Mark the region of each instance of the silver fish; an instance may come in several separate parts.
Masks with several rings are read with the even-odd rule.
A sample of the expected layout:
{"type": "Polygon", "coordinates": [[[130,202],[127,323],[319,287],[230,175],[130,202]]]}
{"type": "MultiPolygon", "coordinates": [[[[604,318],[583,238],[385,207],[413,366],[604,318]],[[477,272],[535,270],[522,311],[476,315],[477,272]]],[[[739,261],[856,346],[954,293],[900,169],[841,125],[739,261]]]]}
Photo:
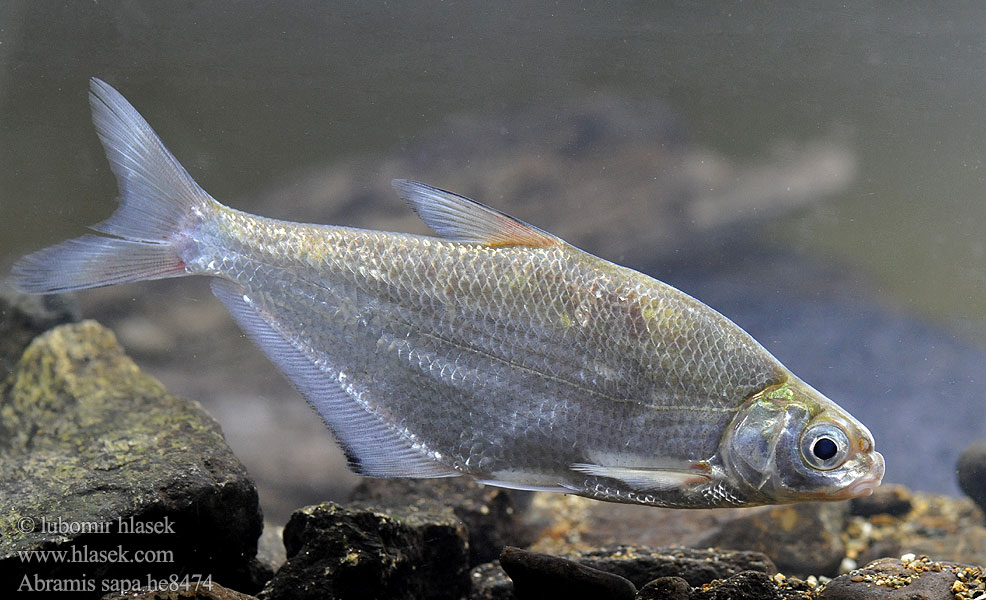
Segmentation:
{"type": "Polygon", "coordinates": [[[843,499],[869,494],[882,480],[885,465],[868,430],[847,412],[793,375],[747,333],[710,307],[653,278],[586,253],[548,233],[463,197],[413,181],[397,180],[393,186],[439,237],[287,222],[250,215],[219,204],[194,182],[135,109],[108,84],[93,78],[90,96],[95,125],[121,189],[120,208],[90,234],[28,255],[14,266],[13,284],[27,293],[51,293],[183,275],[211,275],[213,291],[242,327],[315,407],[344,449],[353,471],[367,476],[428,478],[469,475],[484,483],[512,488],[570,493],[608,501],[675,507],[716,507],[843,499]]]}

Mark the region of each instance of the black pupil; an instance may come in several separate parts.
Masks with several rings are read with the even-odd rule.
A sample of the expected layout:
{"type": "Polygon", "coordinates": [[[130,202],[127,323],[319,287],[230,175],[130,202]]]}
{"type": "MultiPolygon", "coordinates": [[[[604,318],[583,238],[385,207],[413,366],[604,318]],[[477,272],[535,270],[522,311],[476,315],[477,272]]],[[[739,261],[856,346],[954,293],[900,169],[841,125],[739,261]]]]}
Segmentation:
{"type": "Polygon", "coordinates": [[[813,447],[813,454],[818,458],[822,460],[828,460],[837,454],[837,445],[832,439],[825,437],[827,438],[821,438],[816,441],[813,447]]]}

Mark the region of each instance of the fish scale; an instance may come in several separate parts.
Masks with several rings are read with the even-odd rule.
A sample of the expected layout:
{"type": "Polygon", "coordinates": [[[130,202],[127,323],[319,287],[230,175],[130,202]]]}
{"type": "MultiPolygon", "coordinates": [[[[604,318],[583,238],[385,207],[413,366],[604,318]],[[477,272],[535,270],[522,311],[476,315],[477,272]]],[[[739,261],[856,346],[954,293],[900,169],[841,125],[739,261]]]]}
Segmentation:
{"type": "Polygon", "coordinates": [[[395,179],[395,189],[440,237],[297,223],[255,216],[219,204],[195,183],[131,105],[106,83],[93,79],[90,98],[95,124],[122,192],[120,208],[92,234],[28,255],[14,266],[12,283],[28,293],[52,293],[149,279],[194,275],[213,277],[212,289],[243,329],[304,395],[336,436],[356,473],[382,477],[442,477],[468,475],[490,485],[578,494],[603,500],[689,508],[842,499],[869,494],[882,478],[884,465],[866,428],[829,399],[795,377],[749,335],[718,312],[665,283],[586,253],[543,231],[466,198],[416,182],[395,179]]]}
{"type": "MultiPolygon", "coordinates": [[[[566,432],[555,443],[579,439],[583,455],[626,451],[679,461],[707,456],[718,442],[715,436],[681,436],[714,419],[711,429],[721,430],[748,395],[776,381],[779,366],[747,336],[732,343],[750,354],[732,353],[732,359],[760,365],[755,369],[704,365],[701,360],[716,343],[685,338],[664,322],[682,320],[683,293],[663,284],[632,291],[639,305],[657,305],[648,318],[626,300],[626,282],[640,275],[627,269],[609,269],[605,276],[586,262],[601,261],[570,247],[539,249],[540,261],[525,257],[538,276],[515,286],[495,277],[518,261],[519,248],[461,247],[449,255],[449,243],[407,235],[305,227],[239,214],[231,226],[209,234],[216,239],[195,240],[197,246],[220,249],[227,270],[206,273],[232,278],[283,322],[300,324],[291,334],[295,342],[322,349],[318,355],[329,365],[347,364],[351,379],[368,389],[376,387],[379,402],[393,413],[418,415],[422,422],[415,425],[429,446],[447,448],[456,444],[449,434],[477,424],[458,421],[449,407],[486,405],[483,435],[504,442],[488,444],[503,465],[483,459],[470,461],[492,471],[508,465],[528,464],[525,452],[544,453],[547,432],[566,432]],[[575,406],[569,411],[539,411],[540,438],[524,443],[506,424],[515,410],[541,401],[545,407],[563,395],[575,406]],[[296,305],[303,269],[313,269],[319,281],[310,288],[320,309],[296,305]],[[551,307],[565,304],[570,312],[587,299],[592,317],[582,327],[573,319],[567,327],[551,307]],[[642,358],[657,349],[670,358],[669,376],[655,377],[643,369],[642,358]],[[360,306],[383,321],[374,328],[348,314],[338,319],[339,305],[360,306]],[[380,340],[387,337],[416,352],[381,352],[380,340]],[[450,313],[445,288],[459,286],[457,311],[450,313]],[[599,435],[599,423],[638,423],[635,428],[617,427],[599,435]],[[645,321],[642,331],[628,332],[629,324],[638,318],[645,321]],[[427,422],[445,422],[445,429],[426,428],[427,422]],[[230,256],[230,248],[244,248],[242,256],[230,256]],[[494,400],[482,395],[493,388],[499,392],[494,400]],[[722,372],[734,376],[711,378],[709,374],[722,372]],[[263,277],[236,274],[270,273],[263,277]],[[631,405],[618,411],[614,403],[631,405]],[[366,382],[353,372],[366,373],[366,382]]],[[[460,445],[454,453],[465,465],[473,448],[460,445]]],[[[207,255],[188,264],[214,261],[207,255]]]]}

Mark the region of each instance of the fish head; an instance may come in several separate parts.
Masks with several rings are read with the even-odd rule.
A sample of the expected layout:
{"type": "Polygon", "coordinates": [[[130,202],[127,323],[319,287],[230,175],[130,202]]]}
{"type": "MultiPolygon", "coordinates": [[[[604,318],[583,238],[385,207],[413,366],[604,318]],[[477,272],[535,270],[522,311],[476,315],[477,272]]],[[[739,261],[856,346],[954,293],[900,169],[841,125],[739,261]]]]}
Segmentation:
{"type": "Polygon", "coordinates": [[[794,379],[779,385],[772,386],[750,398],[741,408],[723,439],[720,454],[730,479],[755,503],[785,503],[802,501],[841,500],[870,495],[881,482],[884,472],[884,458],[875,449],[872,435],[865,426],[836,404],[803,382],[794,379]]]}

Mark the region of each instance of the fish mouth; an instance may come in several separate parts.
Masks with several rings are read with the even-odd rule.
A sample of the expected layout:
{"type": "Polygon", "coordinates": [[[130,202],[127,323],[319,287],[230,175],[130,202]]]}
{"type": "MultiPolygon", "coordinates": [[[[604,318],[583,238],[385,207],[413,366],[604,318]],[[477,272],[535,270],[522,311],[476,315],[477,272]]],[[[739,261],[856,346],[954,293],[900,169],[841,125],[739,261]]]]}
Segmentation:
{"type": "Polygon", "coordinates": [[[832,493],[829,498],[835,500],[851,499],[853,498],[869,496],[873,493],[874,489],[880,485],[885,471],[885,465],[883,457],[879,452],[873,452],[870,455],[871,462],[869,473],[854,482],[850,485],[837,491],[832,493]]]}

